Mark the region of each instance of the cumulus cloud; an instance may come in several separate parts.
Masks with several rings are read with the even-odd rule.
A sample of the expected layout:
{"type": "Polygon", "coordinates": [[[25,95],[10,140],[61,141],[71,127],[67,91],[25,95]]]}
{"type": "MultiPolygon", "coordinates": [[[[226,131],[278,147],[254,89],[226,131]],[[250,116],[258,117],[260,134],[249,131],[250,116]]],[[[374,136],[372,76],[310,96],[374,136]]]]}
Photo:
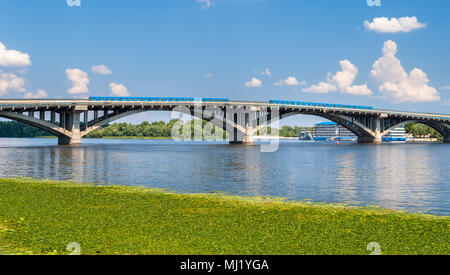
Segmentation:
{"type": "Polygon", "coordinates": [[[304,81],[300,82],[294,77],[291,76],[286,79],[280,80],[275,83],[276,86],[291,86],[306,85],[306,82],[304,81]]]}
{"type": "Polygon", "coordinates": [[[20,52],[21,51],[11,50],[7,50],[5,45],[4,44],[0,42],[0,66],[12,66],[10,67],[19,66],[27,66],[31,65],[30,57],[28,54],[20,52]]]}
{"type": "Polygon", "coordinates": [[[419,22],[416,16],[411,17],[390,18],[384,17],[374,18],[372,22],[366,21],[365,20],[364,25],[367,30],[374,31],[380,33],[394,33],[403,32],[407,33],[417,29],[419,29],[427,27],[427,24],[419,22]]]}
{"type": "Polygon", "coordinates": [[[30,92],[26,93],[25,92],[24,98],[29,99],[43,99],[48,97],[48,93],[47,95],[46,91],[40,89],[40,90],[36,91],[38,92],[34,94],[30,92]]]}
{"type": "Polygon", "coordinates": [[[205,77],[205,78],[210,79],[213,77],[213,74],[210,72],[206,74],[205,77]]]}
{"type": "Polygon", "coordinates": [[[252,78],[251,80],[245,83],[245,87],[252,88],[258,88],[262,86],[262,81],[257,78],[252,78]]]}
{"type": "Polygon", "coordinates": [[[91,71],[97,74],[107,75],[112,74],[112,72],[107,66],[103,65],[93,65],[91,71]]]}
{"type": "Polygon", "coordinates": [[[372,95],[372,91],[368,87],[367,85],[353,85],[354,82],[358,74],[358,68],[349,61],[347,60],[343,60],[339,62],[342,69],[333,75],[329,72],[326,82],[321,82],[316,85],[311,85],[310,87],[303,89],[304,92],[317,93],[326,93],[338,91],[345,94],[360,95],[364,95],[368,96],[372,95]]]}
{"type": "Polygon", "coordinates": [[[87,73],[79,69],[72,69],[68,68],[65,72],[67,77],[72,83],[72,88],[67,91],[67,93],[72,94],[80,94],[87,93],[89,92],[88,85],[90,81],[87,73]]]}
{"type": "Polygon", "coordinates": [[[306,92],[317,93],[323,93],[325,94],[331,92],[337,91],[337,87],[334,85],[327,82],[320,82],[320,83],[316,85],[312,85],[309,87],[302,90],[302,91],[306,92]]]}
{"type": "Polygon", "coordinates": [[[109,84],[110,89],[113,95],[116,96],[123,97],[130,96],[128,90],[125,85],[112,82],[112,83],[109,84]]]}
{"type": "Polygon", "coordinates": [[[10,92],[25,92],[25,88],[24,88],[26,81],[24,78],[20,77],[13,73],[0,73],[0,96],[4,96],[10,92]]]}
{"type": "Polygon", "coordinates": [[[371,75],[376,82],[380,83],[379,90],[386,96],[393,97],[398,102],[434,102],[440,100],[440,96],[436,89],[428,85],[429,81],[427,74],[418,68],[415,68],[408,74],[403,67],[400,60],[396,56],[398,49],[397,44],[393,41],[389,40],[384,43],[383,52],[383,56],[374,63],[371,75]]]}
{"type": "Polygon", "coordinates": [[[269,68],[266,68],[266,69],[260,72],[260,74],[266,76],[271,77],[272,75],[272,74],[269,68]]]}
{"type": "Polygon", "coordinates": [[[202,8],[204,9],[208,9],[211,5],[211,0],[196,0],[197,2],[202,4],[202,8]]]}

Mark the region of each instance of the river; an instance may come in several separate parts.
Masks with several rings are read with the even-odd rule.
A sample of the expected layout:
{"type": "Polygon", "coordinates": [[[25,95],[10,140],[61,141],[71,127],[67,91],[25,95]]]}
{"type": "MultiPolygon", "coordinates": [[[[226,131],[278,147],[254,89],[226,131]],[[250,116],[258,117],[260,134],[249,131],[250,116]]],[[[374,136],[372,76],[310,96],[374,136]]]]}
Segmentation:
{"type": "Polygon", "coordinates": [[[391,209],[450,216],[450,144],[393,144],[373,145],[318,143],[294,141],[282,141],[278,150],[273,153],[262,153],[259,146],[232,146],[222,143],[194,142],[176,142],[169,140],[109,140],[85,139],[82,146],[74,147],[56,146],[56,139],[4,139],[0,140],[0,177],[31,177],[41,179],[70,180],[84,182],[165,188],[179,192],[200,193],[222,192],[248,196],[276,196],[296,200],[331,203],[346,203],[352,205],[375,205],[391,209]]]}

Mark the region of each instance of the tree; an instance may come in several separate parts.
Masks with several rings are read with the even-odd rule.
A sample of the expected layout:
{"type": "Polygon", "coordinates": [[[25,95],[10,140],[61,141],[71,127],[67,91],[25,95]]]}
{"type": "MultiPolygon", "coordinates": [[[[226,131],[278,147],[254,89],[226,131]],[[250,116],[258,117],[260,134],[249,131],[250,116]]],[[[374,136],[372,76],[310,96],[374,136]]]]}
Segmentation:
{"type": "Polygon", "coordinates": [[[441,140],[442,140],[442,135],[436,131],[432,128],[426,125],[417,123],[412,123],[405,126],[405,131],[410,134],[417,138],[428,138],[426,137],[433,138],[437,138],[441,140]]]}
{"type": "Polygon", "coordinates": [[[8,138],[17,137],[27,137],[48,136],[52,136],[48,132],[41,130],[38,128],[17,122],[13,121],[7,121],[3,122],[0,122],[0,137],[10,137],[8,138]]]}

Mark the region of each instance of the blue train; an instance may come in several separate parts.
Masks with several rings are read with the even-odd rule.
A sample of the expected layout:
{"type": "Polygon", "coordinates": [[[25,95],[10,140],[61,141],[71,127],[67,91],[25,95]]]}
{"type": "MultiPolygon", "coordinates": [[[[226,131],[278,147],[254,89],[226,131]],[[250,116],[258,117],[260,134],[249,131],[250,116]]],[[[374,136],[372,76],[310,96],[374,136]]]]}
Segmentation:
{"type": "Polygon", "coordinates": [[[89,101],[98,101],[121,102],[200,102],[198,101],[205,102],[213,102],[222,103],[229,102],[229,99],[221,98],[201,98],[201,99],[190,97],[191,98],[183,97],[89,97],[89,101]]]}
{"type": "Polygon", "coordinates": [[[269,102],[270,104],[285,105],[310,106],[308,107],[324,107],[335,108],[352,109],[356,109],[371,110],[375,109],[373,107],[365,106],[347,105],[337,104],[317,103],[306,102],[290,101],[274,100],[270,100],[269,102]]]}

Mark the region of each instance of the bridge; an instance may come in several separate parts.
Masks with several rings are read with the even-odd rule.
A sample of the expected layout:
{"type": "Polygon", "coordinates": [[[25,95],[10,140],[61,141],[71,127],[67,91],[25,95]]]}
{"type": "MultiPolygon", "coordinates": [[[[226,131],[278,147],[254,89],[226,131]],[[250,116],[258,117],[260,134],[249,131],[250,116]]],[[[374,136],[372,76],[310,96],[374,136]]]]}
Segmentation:
{"type": "Polygon", "coordinates": [[[203,102],[199,100],[187,102],[174,101],[156,102],[147,102],[131,98],[126,101],[93,101],[88,99],[78,100],[22,100],[16,99],[0,100],[0,117],[13,120],[39,128],[53,135],[58,136],[58,145],[76,145],[81,144],[82,137],[95,130],[116,120],[142,112],[153,111],[174,111],[202,119],[228,132],[230,143],[235,144],[251,144],[255,135],[265,127],[288,117],[301,114],[318,116],[337,123],[347,128],[357,136],[360,143],[381,143],[382,137],[394,128],[415,122],[427,125],[434,129],[442,135],[446,143],[450,143],[450,115],[373,109],[363,109],[355,107],[332,107],[319,104],[315,106],[305,105],[293,102],[272,103],[235,101],[221,102],[203,102]]]}

